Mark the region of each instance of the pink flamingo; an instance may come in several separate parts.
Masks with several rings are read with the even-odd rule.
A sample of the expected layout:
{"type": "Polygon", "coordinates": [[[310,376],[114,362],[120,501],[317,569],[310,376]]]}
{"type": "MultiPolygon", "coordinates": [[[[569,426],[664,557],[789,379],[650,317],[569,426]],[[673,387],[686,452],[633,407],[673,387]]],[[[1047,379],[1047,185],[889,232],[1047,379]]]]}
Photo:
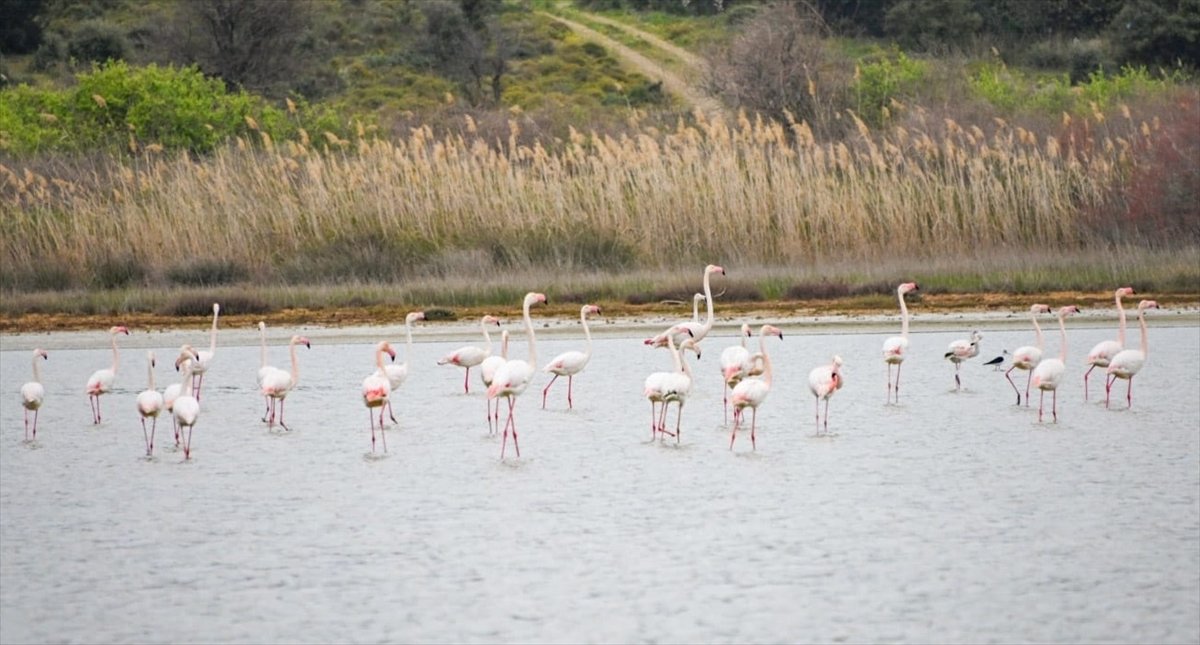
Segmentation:
{"type": "Polygon", "coordinates": [[[278,368],[271,367],[262,380],[261,389],[262,394],[270,398],[272,402],[269,420],[269,428],[273,428],[275,417],[275,402],[278,401],[279,413],[279,423],[285,431],[290,431],[283,418],[285,398],[298,382],[298,362],[296,352],[296,344],[302,344],[307,348],[311,349],[311,345],[308,339],[294,334],[289,343],[289,350],[291,362],[291,371],[288,372],[278,368]]]}
{"type": "Polygon", "coordinates": [[[961,363],[978,355],[980,342],[983,336],[982,332],[976,331],[972,331],[970,340],[964,340],[960,339],[951,342],[944,357],[955,365],[955,376],[956,386],[955,391],[961,390],[960,369],[961,363]]]}
{"type": "Polygon", "coordinates": [[[586,304],[581,307],[580,316],[586,339],[586,351],[582,352],[573,350],[560,354],[544,367],[543,371],[554,375],[543,391],[543,401],[542,408],[545,409],[547,396],[549,390],[557,378],[564,375],[568,377],[568,392],[567,397],[569,409],[573,409],[572,392],[573,377],[584,369],[589,361],[592,353],[592,340],[588,323],[588,316],[601,314],[601,310],[597,305],[586,304]]]}
{"type": "MultiPolygon", "coordinates": [[[[643,391],[644,395],[651,403],[652,441],[659,433],[672,434],[664,429],[668,402],[678,401],[678,388],[682,385],[685,390],[683,397],[685,400],[692,384],[690,370],[680,353],[685,349],[689,349],[700,356],[700,351],[692,337],[689,329],[684,328],[676,331],[685,336],[684,344],[678,348],[674,343],[675,332],[666,334],[666,339],[673,361],[672,371],[654,372],[645,379],[643,391]],[[687,375],[687,383],[683,383],[677,375],[687,375]],[[660,403],[662,407],[660,412],[658,407],[660,403]]],[[[676,439],[678,444],[679,427],[677,421],[676,439]]],[[[680,402],[680,414],[682,403],[680,402]]]]}
{"type": "Polygon", "coordinates": [[[382,341],[376,345],[375,358],[376,370],[362,381],[361,391],[363,401],[368,410],[371,428],[371,437],[372,453],[375,452],[376,439],[373,409],[379,408],[379,423],[384,452],[387,453],[386,442],[386,436],[383,431],[384,422],[383,413],[389,402],[392,388],[386,373],[383,356],[386,352],[394,362],[395,352],[387,341],[382,341]]]}
{"type": "Polygon", "coordinates": [[[1138,316],[1141,334],[1140,350],[1124,349],[1113,356],[1107,368],[1106,393],[1105,407],[1108,408],[1112,386],[1117,378],[1127,380],[1127,406],[1132,408],[1132,380],[1145,364],[1148,350],[1148,338],[1145,320],[1145,309],[1160,309],[1156,301],[1150,300],[1142,300],[1138,305],[1138,316]]]}
{"type": "Polygon", "coordinates": [[[835,355],[829,365],[818,366],[809,372],[809,388],[815,398],[817,431],[817,435],[828,431],[828,408],[829,400],[844,384],[841,369],[844,363],[840,356],[835,355]],[[821,399],[825,401],[825,419],[822,431],[820,408],[821,399]]]}
{"type": "Polygon", "coordinates": [[[24,412],[25,434],[25,440],[30,441],[29,410],[34,412],[32,437],[36,441],[36,433],[38,412],[44,401],[45,390],[40,380],[40,375],[38,359],[48,360],[48,353],[44,350],[39,348],[34,350],[32,362],[33,380],[22,385],[20,391],[24,412]]]}
{"type": "Polygon", "coordinates": [[[1119,320],[1118,339],[1101,341],[1094,346],[1087,356],[1086,362],[1089,366],[1084,375],[1085,391],[1085,402],[1089,397],[1088,377],[1095,367],[1107,368],[1110,364],[1112,357],[1124,349],[1126,334],[1126,317],[1121,298],[1134,294],[1134,290],[1131,286],[1115,289],[1114,296],[1115,303],[1118,310],[1119,320]]]}
{"type": "Polygon", "coordinates": [[[536,362],[536,344],[534,330],[530,316],[530,306],[547,302],[546,295],[529,291],[523,299],[523,318],[528,336],[529,348],[529,360],[509,360],[498,368],[492,383],[487,390],[488,399],[496,399],[502,397],[508,399],[508,412],[502,445],[501,460],[504,456],[508,435],[511,429],[518,458],[520,457],[517,431],[514,420],[514,409],[516,400],[527,388],[533,375],[536,362]]]}
{"type": "Polygon", "coordinates": [[[1029,406],[1029,395],[1032,376],[1032,370],[1042,361],[1044,343],[1043,334],[1037,319],[1038,314],[1050,313],[1050,306],[1043,304],[1033,304],[1030,308],[1030,315],[1036,334],[1036,346],[1023,346],[1016,349],[1012,354],[1012,366],[1004,373],[1017,396],[1017,405],[1021,405],[1021,393],[1011,378],[1010,374],[1013,369],[1021,369],[1027,371],[1027,386],[1025,396],[1025,405],[1029,406]]]}
{"type": "Polygon", "coordinates": [[[486,348],[480,348],[476,346],[464,346],[446,355],[437,361],[438,366],[449,364],[466,368],[464,379],[464,392],[469,394],[469,374],[470,368],[481,364],[483,360],[491,354],[492,345],[487,326],[493,324],[499,327],[500,323],[499,319],[490,315],[486,315],[481,318],[481,327],[486,343],[486,348]]]}
{"type": "MultiPolygon", "coordinates": [[[[412,323],[426,319],[423,311],[407,313],[405,321],[406,337],[405,360],[399,365],[385,364],[383,370],[389,382],[391,392],[396,390],[407,380],[412,343],[412,323]]],[[[394,416],[390,396],[386,403],[389,416],[394,424],[398,423],[394,416]]]]}
{"type": "Polygon", "coordinates": [[[147,373],[148,379],[148,388],[137,395],[136,402],[137,408],[140,415],[146,447],[146,456],[153,456],[153,444],[157,419],[164,406],[163,395],[156,390],[154,375],[155,359],[153,351],[147,351],[148,367],[147,373]],[[152,419],[152,427],[148,436],[146,432],[145,421],[148,417],[152,419]]]}
{"type": "Polygon", "coordinates": [[[756,361],[751,361],[751,355],[746,346],[747,338],[751,337],[752,331],[749,324],[743,323],[740,330],[740,345],[726,347],[720,355],[719,362],[724,383],[723,388],[723,402],[724,422],[728,424],[728,392],[747,376],[751,376],[750,372],[756,367],[756,361]]]}
{"type": "Polygon", "coordinates": [[[674,326],[652,338],[645,340],[644,343],[652,347],[667,347],[666,334],[673,333],[677,346],[682,344],[685,337],[681,331],[671,331],[679,329],[682,324],[691,332],[691,336],[697,344],[704,339],[713,326],[713,301],[710,282],[710,275],[718,273],[724,276],[726,272],[722,267],[710,264],[705,267],[703,278],[704,297],[707,301],[707,320],[703,323],[696,321],[689,321],[674,326]]]}
{"type": "Polygon", "coordinates": [[[902,318],[901,335],[888,338],[883,345],[883,358],[888,367],[888,404],[892,403],[893,382],[892,377],[892,366],[896,365],[896,371],[894,387],[895,400],[898,404],[900,372],[909,344],[908,334],[909,316],[904,296],[913,291],[919,290],[917,283],[913,282],[899,284],[897,291],[902,318]]]}
{"type": "Polygon", "coordinates": [[[762,360],[763,373],[760,378],[745,378],[734,388],[730,399],[734,409],[734,425],[731,435],[730,450],[732,450],[736,435],[744,416],[744,408],[748,407],[752,408],[752,420],[751,433],[752,449],[756,450],[756,420],[757,410],[769,393],[772,382],[772,365],[766,349],[765,340],[766,336],[773,335],[783,340],[782,330],[768,324],[762,326],[760,330],[760,349],[754,356],[756,360],[762,360]]]}
{"type": "MultiPolygon", "coordinates": [[[[491,386],[495,375],[500,366],[507,362],[508,358],[509,332],[506,328],[501,335],[501,352],[499,356],[495,355],[488,356],[480,365],[480,376],[485,389],[491,386]]],[[[486,414],[489,425],[489,435],[495,434],[498,429],[499,400],[495,400],[494,413],[493,411],[493,399],[487,398],[485,402],[487,406],[486,414]]]]}
{"type": "Polygon", "coordinates": [[[119,363],[119,354],[116,340],[118,334],[130,335],[128,329],[123,326],[114,326],[109,329],[113,354],[112,368],[97,370],[88,378],[86,389],[93,414],[93,423],[98,425],[101,421],[100,396],[112,390],[119,363]]]}
{"type": "Polygon", "coordinates": [[[699,324],[701,323],[699,309],[699,302],[706,300],[706,296],[702,293],[695,293],[693,297],[693,315],[692,322],[699,324]]]}
{"type": "Polygon", "coordinates": [[[210,335],[210,349],[197,352],[198,359],[192,370],[193,374],[193,381],[194,395],[198,401],[200,400],[202,383],[205,374],[208,370],[215,355],[215,350],[218,318],[221,306],[217,303],[213,303],[212,309],[213,313],[213,317],[210,335]]]}
{"type": "Polygon", "coordinates": [[[1067,351],[1067,340],[1064,321],[1066,317],[1079,312],[1077,306],[1072,305],[1059,308],[1058,317],[1062,340],[1059,358],[1050,358],[1042,360],[1033,371],[1031,379],[1033,386],[1041,390],[1039,405],[1038,422],[1043,421],[1044,395],[1045,391],[1053,391],[1052,410],[1054,422],[1057,422],[1056,400],[1057,390],[1065,373],[1065,363],[1067,351]]]}
{"type": "MultiPolygon", "coordinates": [[[[179,449],[181,438],[179,425],[175,422],[173,411],[174,407],[174,403],[178,398],[186,385],[188,392],[193,392],[190,380],[186,384],[176,383],[172,383],[165,388],[163,395],[163,409],[171,415],[174,431],[175,447],[179,449]]],[[[185,344],[180,349],[181,354],[187,353],[190,356],[196,353],[194,349],[189,345],[185,344]]],[[[260,379],[260,390],[261,388],[261,377],[260,379]]],[[[265,415],[263,421],[267,420],[265,415]]],[[[271,400],[267,398],[268,403],[271,400]]]]}
{"type": "Polygon", "coordinates": [[[175,423],[179,428],[179,433],[183,437],[183,428],[187,427],[187,434],[183,441],[185,460],[189,460],[192,431],[198,419],[200,408],[199,401],[191,393],[191,385],[194,380],[193,370],[199,359],[198,353],[190,347],[185,345],[175,363],[176,371],[182,370],[183,374],[179,390],[181,394],[173,401],[172,412],[175,423]]]}

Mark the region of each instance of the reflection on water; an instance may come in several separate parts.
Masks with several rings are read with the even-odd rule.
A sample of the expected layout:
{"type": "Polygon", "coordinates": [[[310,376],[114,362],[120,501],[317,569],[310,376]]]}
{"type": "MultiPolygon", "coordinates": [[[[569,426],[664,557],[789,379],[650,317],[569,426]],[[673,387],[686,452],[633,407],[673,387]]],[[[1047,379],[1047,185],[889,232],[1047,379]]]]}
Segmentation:
{"type": "MultiPolygon", "coordinates": [[[[785,340],[771,344],[776,370],[774,389],[758,413],[758,452],[743,435],[730,454],[716,357],[735,337],[732,325],[706,340],[692,396],[684,408],[682,444],[649,441],[650,406],[640,395],[645,375],[669,367],[667,352],[642,347],[639,334],[611,332],[598,337],[591,365],[574,381],[574,411],[566,410],[565,383],[556,384],[543,412],[539,396],[549,377],[542,373],[516,406],[523,458],[499,461],[500,437],[488,437],[482,387],[462,394],[462,370],[434,364],[462,339],[415,343],[410,378],[394,399],[399,428],[388,429],[388,457],[371,459],[368,414],[359,399],[359,383],[373,369],[372,338],[347,332],[300,352],[300,384],[287,400],[290,433],[268,433],[254,385],[259,358],[253,335],[238,347],[220,346],[207,378],[190,464],[172,446],[169,418],[160,418],[156,456],[147,461],[133,397],[145,384],[144,351],[125,351],[117,391],[104,397],[104,425],[91,427],[83,382],[109,359],[101,343],[74,350],[61,334],[42,369],[47,395],[36,444],[22,444],[22,411],[15,394],[29,375],[28,351],[0,352],[0,642],[387,641],[475,642],[1046,641],[1196,642],[1200,637],[1200,402],[1195,367],[1200,359],[1200,330],[1192,326],[1152,328],[1150,361],[1135,382],[1133,410],[1124,409],[1124,383],[1116,411],[1082,400],[1082,355],[1111,329],[1073,329],[1057,424],[1037,424],[1036,409],[1015,408],[1010,385],[982,360],[1032,340],[1023,328],[987,329],[980,357],[963,365],[964,392],[954,394],[953,366],[941,358],[947,343],[970,329],[914,333],[899,406],[887,406],[880,345],[893,328],[838,334],[785,326],[785,340]],[[830,437],[817,437],[806,373],[836,352],[845,358],[846,385],[830,404],[830,437]]],[[[542,361],[583,342],[561,333],[538,343],[542,361]]],[[[177,338],[148,336],[128,343],[169,353],[177,338]]],[[[160,359],[159,386],[176,377],[160,359]]],[[[1047,334],[1047,354],[1057,354],[1057,335],[1047,334]]],[[[525,357],[523,337],[515,337],[513,356],[525,357]]],[[[284,350],[272,347],[272,364],[285,364],[284,350]]]]}

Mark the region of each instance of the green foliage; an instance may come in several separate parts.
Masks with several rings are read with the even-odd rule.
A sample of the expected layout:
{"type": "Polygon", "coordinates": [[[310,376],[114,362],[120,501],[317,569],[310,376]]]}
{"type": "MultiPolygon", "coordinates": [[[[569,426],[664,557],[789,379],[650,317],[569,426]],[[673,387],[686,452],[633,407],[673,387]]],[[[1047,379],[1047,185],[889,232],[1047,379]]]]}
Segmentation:
{"type": "Polygon", "coordinates": [[[103,62],[111,60],[122,60],[126,58],[129,47],[124,34],[116,27],[104,21],[86,21],[77,27],[68,42],[68,52],[71,57],[79,61],[90,62],[103,62]]]}
{"type": "Polygon", "coordinates": [[[895,49],[891,52],[861,61],[851,89],[856,101],[856,112],[870,124],[877,125],[882,123],[883,108],[888,107],[892,99],[905,100],[926,81],[929,67],[927,63],[910,58],[900,51],[895,49]]]}
{"type": "Polygon", "coordinates": [[[1057,114],[1061,112],[1080,113],[1091,110],[1093,105],[1100,109],[1111,107],[1116,101],[1128,99],[1136,95],[1162,93],[1184,79],[1180,74],[1155,79],[1144,67],[1124,67],[1119,74],[1109,75],[1097,70],[1089,74],[1085,82],[1073,86],[1068,74],[1031,78],[1020,71],[1000,64],[988,64],[982,66],[967,79],[971,92],[1006,113],[1028,110],[1045,114],[1057,114]]]}
{"type": "Polygon", "coordinates": [[[1194,66],[1200,65],[1200,0],[1128,0],[1113,20],[1109,33],[1123,62],[1149,64],[1174,64],[1178,62],[1194,66]]]}

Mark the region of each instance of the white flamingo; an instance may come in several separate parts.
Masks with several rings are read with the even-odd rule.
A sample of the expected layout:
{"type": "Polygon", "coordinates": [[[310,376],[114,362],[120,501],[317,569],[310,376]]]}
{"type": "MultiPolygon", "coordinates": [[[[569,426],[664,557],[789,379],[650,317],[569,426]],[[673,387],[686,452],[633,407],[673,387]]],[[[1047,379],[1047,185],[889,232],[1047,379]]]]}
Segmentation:
{"type": "Polygon", "coordinates": [[[194,379],[193,369],[199,361],[199,355],[196,351],[185,344],[175,363],[176,370],[182,370],[183,375],[179,385],[179,396],[173,401],[172,412],[175,423],[178,427],[186,460],[190,459],[190,451],[192,431],[200,413],[200,407],[199,402],[191,392],[194,379]],[[183,435],[183,428],[187,428],[187,435],[183,435]]]}
{"type": "MultiPolygon", "coordinates": [[[[257,388],[261,393],[263,380],[272,368],[268,364],[268,359],[265,330],[266,326],[265,321],[259,321],[258,326],[260,333],[260,367],[257,372],[256,379],[257,388]]],[[[262,422],[267,422],[270,410],[271,399],[264,394],[264,413],[261,419],[262,422]]]]}
{"type": "Polygon", "coordinates": [[[291,431],[284,422],[284,405],[286,397],[297,384],[299,375],[296,345],[301,343],[307,348],[311,349],[311,344],[307,338],[293,334],[289,343],[289,351],[291,362],[291,372],[277,368],[271,367],[262,380],[261,393],[271,399],[272,403],[268,422],[269,428],[273,428],[276,415],[275,406],[278,401],[279,413],[279,423],[284,430],[291,431]]]}
{"type": "Polygon", "coordinates": [[[1021,393],[1011,378],[1010,374],[1013,369],[1019,369],[1027,371],[1027,386],[1025,396],[1025,405],[1029,406],[1029,395],[1032,376],[1032,371],[1042,360],[1044,345],[1043,333],[1037,319],[1038,314],[1050,313],[1050,306],[1043,304],[1033,304],[1030,308],[1031,319],[1036,335],[1036,346],[1023,346],[1016,349],[1012,354],[1012,364],[1005,374],[1017,397],[1017,405],[1021,405],[1021,393]]]}
{"type": "Polygon", "coordinates": [[[481,318],[481,328],[485,337],[486,347],[482,348],[475,346],[464,346],[444,356],[436,362],[439,366],[449,364],[465,368],[464,383],[464,392],[469,394],[469,374],[470,368],[481,364],[485,358],[492,354],[492,344],[487,326],[495,324],[498,328],[501,322],[494,316],[486,315],[481,318]]]}
{"type": "Polygon", "coordinates": [[[154,374],[155,358],[153,351],[147,351],[148,367],[147,371],[148,381],[147,389],[139,393],[136,399],[137,408],[140,415],[142,424],[147,456],[152,456],[154,439],[157,419],[163,409],[164,401],[162,394],[156,390],[154,374]],[[148,436],[145,427],[146,418],[152,418],[152,427],[148,436]]]}
{"type": "Polygon", "coordinates": [[[956,391],[961,390],[960,369],[961,363],[978,355],[979,351],[979,344],[983,337],[982,333],[978,331],[972,331],[970,339],[966,340],[961,339],[952,341],[943,357],[955,364],[955,370],[956,391]]]}
{"type": "Polygon", "coordinates": [[[218,303],[213,303],[212,309],[213,313],[213,317],[210,335],[210,348],[207,350],[202,350],[197,352],[198,359],[196,364],[192,367],[194,395],[199,402],[201,395],[201,389],[204,376],[208,370],[215,355],[217,328],[220,306],[218,303]]]}
{"type": "MultiPolygon", "coordinates": [[[[675,399],[670,398],[674,387],[679,384],[675,381],[675,375],[684,373],[687,368],[680,353],[685,348],[690,349],[699,356],[700,351],[696,345],[689,329],[683,328],[667,334],[666,339],[673,363],[672,370],[651,373],[644,381],[643,394],[651,404],[651,420],[652,440],[657,437],[659,432],[665,433],[666,404],[675,399]],[[677,347],[674,341],[676,333],[685,336],[684,345],[677,347]],[[658,405],[662,406],[660,411],[658,405]]],[[[690,369],[688,375],[690,381],[690,369]]],[[[686,387],[690,389],[690,383],[686,387]]]]}
{"type": "Polygon", "coordinates": [[[844,363],[840,356],[834,355],[830,364],[819,366],[810,371],[808,378],[810,392],[815,396],[815,415],[817,426],[817,434],[828,433],[828,411],[829,399],[845,384],[840,370],[844,363]],[[825,400],[825,414],[823,428],[821,423],[820,404],[821,400],[825,400]]]}
{"type": "Polygon", "coordinates": [[[1148,338],[1145,320],[1145,309],[1160,309],[1156,301],[1150,300],[1142,300],[1137,307],[1141,335],[1140,340],[1140,350],[1124,349],[1113,356],[1107,369],[1106,392],[1106,408],[1108,407],[1112,386],[1118,378],[1127,380],[1127,406],[1132,407],[1132,379],[1141,370],[1145,363],[1148,350],[1148,338]]]}
{"type": "Polygon", "coordinates": [[[751,433],[752,449],[756,450],[756,421],[757,409],[765,400],[770,390],[772,383],[772,366],[769,355],[766,349],[765,338],[769,335],[777,336],[781,341],[783,337],[782,330],[768,324],[762,326],[760,330],[759,351],[753,355],[756,360],[761,360],[763,371],[762,376],[743,379],[733,390],[730,400],[734,408],[734,424],[731,436],[730,449],[731,451],[744,415],[744,409],[749,406],[752,410],[752,420],[751,433]]]}
{"type": "Polygon", "coordinates": [[[101,421],[100,396],[111,391],[119,364],[119,353],[116,340],[118,334],[130,335],[128,329],[124,326],[114,326],[109,329],[113,354],[113,362],[110,368],[95,371],[89,378],[86,385],[86,389],[93,414],[93,423],[98,425],[101,421]]]}
{"type": "Polygon", "coordinates": [[[659,426],[659,433],[675,436],[677,445],[681,437],[681,424],[682,408],[690,394],[693,383],[693,377],[691,369],[683,354],[688,350],[692,350],[699,360],[701,354],[699,347],[694,338],[686,338],[676,352],[680,365],[680,370],[668,374],[662,385],[663,391],[662,411],[659,426]],[[667,414],[669,406],[673,402],[677,404],[677,419],[676,428],[673,433],[665,429],[667,414]]]}
{"type": "MultiPolygon", "coordinates": [[[[491,386],[495,375],[500,366],[508,361],[509,332],[506,328],[501,335],[501,355],[490,355],[479,365],[479,373],[485,389],[491,386]]],[[[485,398],[487,409],[487,417],[489,425],[489,435],[495,434],[498,429],[499,401],[489,398],[485,398]]]]}
{"type": "MultiPolygon", "coordinates": [[[[175,447],[179,449],[181,440],[180,429],[173,414],[174,404],[186,386],[188,393],[192,392],[192,384],[189,379],[186,384],[178,383],[172,383],[166,387],[163,393],[163,409],[170,414],[173,423],[175,447]]],[[[180,354],[186,354],[191,356],[196,354],[195,350],[189,345],[186,344],[180,347],[180,354]]],[[[188,373],[190,378],[190,370],[188,373]]]]}
{"type": "Polygon", "coordinates": [[[368,410],[371,428],[371,437],[372,453],[375,453],[376,437],[373,410],[379,407],[379,419],[380,433],[383,437],[383,451],[387,453],[386,438],[383,432],[383,413],[390,399],[391,383],[386,374],[383,356],[386,352],[394,360],[395,352],[387,341],[382,341],[376,345],[375,356],[376,370],[362,381],[361,389],[362,399],[368,410]]]}
{"type": "Polygon", "coordinates": [[[700,318],[699,305],[700,302],[706,300],[705,294],[701,293],[695,293],[693,297],[693,315],[692,322],[699,324],[701,322],[700,318]]]}
{"type": "Polygon", "coordinates": [[[1040,395],[1038,421],[1042,422],[1044,405],[1044,391],[1052,391],[1052,411],[1054,422],[1057,422],[1056,400],[1057,390],[1065,373],[1065,363],[1067,351],[1067,339],[1065,329],[1065,318],[1080,311],[1075,305],[1060,307],[1058,314],[1061,336],[1061,348],[1059,357],[1043,359],[1036,367],[1031,375],[1032,385],[1041,391],[1040,395]]]}
{"type": "Polygon", "coordinates": [[[1122,302],[1122,298],[1134,294],[1134,290],[1131,286],[1115,289],[1114,298],[1119,317],[1118,339],[1101,341],[1094,346],[1088,354],[1085,362],[1090,366],[1084,373],[1085,395],[1085,402],[1089,397],[1088,377],[1095,367],[1107,368],[1110,364],[1111,358],[1124,349],[1126,334],[1126,315],[1122,302]]]}
{"type": "Polygon", "coordinates": [[[546,295],[529,291],[523,299],[523,319],[528,336],[529,350],[529,360],[508,360],[498,368],[492,383],[487,390],[488,399],[508,398],[508,412],[502,445],[501,460],[504,456],[508,435],[511,429],[518,458],[520,457],[518,438],[514,420],[514,409],[516,400],[527,388],[534,373],[534,365],[536,365],[536,344],[534,331],[530,316],[530,307],[535,304],[543,304],[547,302],[546,295]]]}
{"type": "MultiPolygon", "coordinates": [[[[412,323],[418,321],[425,320],[425,313],[421,311],[407,313],[405,320],[406,342],[404,362],[398,365],[394,364],[384,364],[383,370],[393,392],[399,388],[407,379],[412,348],[412,323]]],[[[386,405],[389,416],[394,424],[398,423],[394,416],[391,399],[389,395],[386,405]]]]}
{"type": "Polygon", "coordinates": [[[908,334],[909,324],[909,315],[904,296],[913,291],[920,290],[916,282],[909,282],[900,284],[897,289],[897,293],[902,316],[901,335],[888,338],[884,343],[882,351],[884,360],[888,367],[888,404],[892,402],[893,387],[892,372],[892,366],[896,365],[896,372],[894,386],[895,400],[898,404],[900,372],[909,344],[908,334]]]}
{"type": "Polygon", "coordinates": [[[740,330],[740,345],[726,347],[722,352],[719,358],[719,362],[723,380],[723,402],[724,422],[728,424],[728,394],[744,377],[751,376],[750,372],[755,369],[756,362],[751,360],[751,352],[746,348],[747,339],[753,335],[749,323],[742,323],[740,330]]]}
{"type": "MultiPolygon", "coordinates": [[[[681,323],[691,333],[691,337],[698,343],[704,339],[713,326],[714,307],[710,281],[710,276],[718,273],[724,276],[726,272],[721,266],[709,264],[705,268],[703,278],[703,286],[707,309],[707,318],[705,322],[691,321],[681,323]]],[[[681,325],[675,325],[652,338],[645,340],[644,343],[652,347],[667,347],[666,335],[672,333],[677,346],[681,345],[686,337],[682,332],[673,330],[679,329],[681,325]]]]}
{"type": "Polygon", "coordinates": [[[43,404],[45,391],[40,379],[38,359],[48,360],[48,355],[45,350],[38,348],[33,351],[32,367],[33,375],[33,380],[22,385],[20,392],[22,403],[24,409],[25,437],[26,442],[30,440],[29,412],[33,410],[34,414],[32,429],[32,438],[36,441],[37,420],[38,412],[43,404]]]}
{"type": "Polygon", "coordinates": [[[575,350],[565,352],[557,356],[544,367],[543,371],[554,375],[543,391],[543,401],[542,408],[545,409],[548,392],[557,378],[564,375],[568,377],[568,388],[567,399],[569,408],[573,409],[572,391],[573,377],[584,369],[588,363],[592,354],[592,340],[588,323],[588,316],[601,314],[601,310],[597,305],[586,304],[581,307],[580,317],[586,339],[586,350],[582,352],[575,350]]]}

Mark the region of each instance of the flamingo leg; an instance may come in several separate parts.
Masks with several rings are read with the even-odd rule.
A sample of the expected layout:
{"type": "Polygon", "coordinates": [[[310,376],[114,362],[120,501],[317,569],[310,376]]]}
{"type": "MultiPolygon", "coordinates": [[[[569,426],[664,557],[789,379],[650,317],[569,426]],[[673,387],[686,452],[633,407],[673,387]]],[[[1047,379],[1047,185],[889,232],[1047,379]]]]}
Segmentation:
{"type": "Polygon", "coordinates": [[[149,456],[151,455],[150,441],[149,436],[147,430],[145,426],[145,417],[141,417],[141,424],[143,429],[144,441],[146,449],[146,455],[149,456]]]}
{"type": "Polygon", "coordinates": [[[1107,376],[1105,386],[1106,395],[1105,406],[1107,410],[1109,408],[1110,394],[1112,385],[1115,380],[1116,376],[1107,376]]]}
{"type": "Polygon", "coordinates": [[[1087,401],[1089,396],[1088,379],[1089,375],[1096,365],[1094,363],[1086,370],[1083,378],[1085,386],[1085,401],[1087,401]]]}
{"type": "Polygon", "coordinates": [[[956,391],[959,391],[961,388],[960,371],[961,363],[955,362],[955,368],[956,372],[955,373],[956,391]]]}
{"type": "Polygon", "coordinates": [[[891,404],[892,400],[892,363],[887,363],[888,374],[887,377],[887,404],[891,404]]]}
{"type": "Polygon", "coordinates": [[[383,413],[384,411],[382,407],[380,409],[379,420],[380,436],[384,452],[387,453],[388,452],[386,444],[386,434],[384,431],[383,413]]]}
{"type": "Polygon", "coordinates": [[[1044,390],[1041,390],[1040,393],[1039,403],[1038,420],[1040,424],[1043,418],[1044,398],[1044,390]]]}
{"type": "Polygon", "coordinates": [[[756,450],[756,435],[755,437],[756,423],[757,407],[752,408],[752,425],[751,432],[752,450],[756,450]]]}
{"type": "Polygon", "coordinates": [[[262,422],[268,422],[268,417],[270,410],[270,397],[264,396],[264,400],[265,404],[264,413],[261,419],[262,422]]]}
{"type": "Polygon", "coordinates": [[[543,391],[543,398],[542,409],[546,409],[546,405],[547,395],[549,390],[558,377],[560,375],[555,374],[547,385],[543,391]]]}
{"type": "MultiPolygon", "coordinates": [[[[387,403],[387,410],[390,418],[394,425],[399,425],[395,417],[393,412],[392,403],[389,396],[387,403]]],[[[382,419],[381,421],[381,428],[382,426],[382,419]]]]}
{"type": "Polygon", "coordinates": [[[98,424],[99,420],[96,405],[97,404],[96,395],[92,394],[89,394],[88,397],[93,419],[93,424],[98,424]]]}
{"type": "Polygon", "coordinates": [[[675,435],[677,445],[679,444],[681,433],[681,421],[683,400],[678,402],[677,421],[675,435]]]}
{"type": "Polygon", "coordinates": [[[154,442],[156,430],[157,416],[152,418],[152,424],[150,436],[149,447],[149,454],[152,455],[153,454],[154,442]]]}
{"type": "Polygon", "coordinates": [[[36,436],[37,426],[38,415],[40,410],[35,410],[34,413],[33,431],[32,435],[34,440],[36,440],[36,436]]]}
{"type": "Polygon", "coordinates": [[[1052,411],[1053,419],[1054,423],[1057,423],[1056,398],[1057,400],[1057,389],[1052,390],[1052,411]]]}
{"type": "Polygon", "coordinates": [[[25,435],[24,437],[25,441],[29,441],[29,411],[27,408],[24,413],[24,425],[25,435]]]}
{"type": "Polygon", "coordinates": [[[281,398],[279,401],[279,423],[285,431],[290,431],[290,429],[284,422],[284,409],[285,399],[281,398]]]}
{"type": "Polygon", "coordinates": [[[368,412],[371,434],[371,438],[372,454],[376,453],[375,452],[376,440],[375,429],[374,416],[369,407],[368,412]]]}
{"type": "Polygon", "coordinates": [[[573,385],[573,375],[568,375],[568,393],[567,397],[569,409],[573,409],[572,389],[573,385]]]}
{"type": "Polygon", "coordinates": [[[513,405],[510,397],[509,402],[509,413],[507,417],[503,436],[501,457],[502,461],[504,458],[509,430],[512,424],[513,405]]]}
{"type": "Polygon", "coordinates": [[[467,367],[465,372],[464,379],[464,392],[469,394],[469,375],[470,367],[467,367]]]}
{"type": "Polygon", "coordinates": [[[1132,381],[1133,377],[1132,374],[1128,380],[1127,393],[1127,404],[1130,409],[1132,406],[1132,381]]]}
{"type": "Polygon", "coordinates": [[[1030,391],[1031,379],[1033,370],[1031,367],[1028,371],[1027,380],[1027,385],[1025,399],[1025,404],[1027,408],[1030,404],[1030,391]]]}
{"type": "Polygon", "coordinates": [[[652,442],[657,436],[657,410],[656,403],[651,399],[651,420],[652,442]]]}
{"type": "Polygon", "coordinates": [[[190,445],[193,425],[187,426],[188,430],[187,437],[184,445],[185,459],[190,459],[190,445]]]}
{"type": "Polygon", "coordinates": [[[902,366],[902,363],[897,364],[896,376],[895,389],[895,400],[898,405],[899,397],[899,385],[902,366]]]}
{"type": "Polygon", "coordinates": [[[727,381],[723,387],[723,424],[728,425],[728,396],[729,386],[727,381]]]}
{"type": "Polygon", "coordinates": [[[735,407],[734,414],[734,422],[733,429],[731,433],[731,437],[729,449],[732,451],[734,443],[736,438],[736,434],[739,426],[741,417],[740,414],[740,409],[735,407]]]}
{"type": "Polygon", "coordinates": [[[824,431],[824,434],[828,434],[828,410],[829,400],[827,397],[825,400],[824,431]]]}

